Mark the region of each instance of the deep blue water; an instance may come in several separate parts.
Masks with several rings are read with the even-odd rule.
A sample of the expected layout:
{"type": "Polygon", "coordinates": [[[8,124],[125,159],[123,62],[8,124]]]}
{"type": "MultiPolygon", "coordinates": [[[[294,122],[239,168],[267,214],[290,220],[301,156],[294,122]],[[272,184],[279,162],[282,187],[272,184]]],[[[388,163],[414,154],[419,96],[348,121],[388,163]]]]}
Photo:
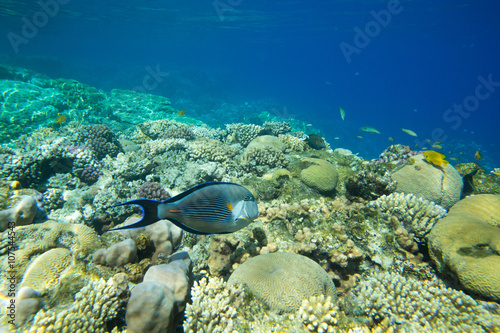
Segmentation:
{"type": "MultiPolygon", "coordinates": [[[[73,78],[105,90],[116,88],[132,89],[140,86],[149,69],[159,69],[163,76],[159,85],[148,92],[169,96],[177,107],[186,109],[191,114],[209,119],[215,104],[226,102],[236,105],[266,103],[277,105],[278,115],[287,114],[311,124],[323,134],[333,147],[348,148],[366,158],[374,158],[391,143],[387,137],[393,137],[397,143],[430,147],[426,139],[443,142],[443,153],[462,154],[459,162],[474,161],[474,151],[479,148],[483,153],[481,164],[489,168],[500,167],[500,42],[500,1],[332,1],[193,0],[181,1],[89,1],[62,0],[54,7],[55,0],[41,2],[54,16],[39,14],[43,10],[40,2],[2,1],[0,28],[0,62],[22,65],[55,77],[73,78]],[[26,22],[39,24],[36,33],[27,34],[22,30],[26,22]],[[360,126],[372,126],[381,131],[380,135],[361,132],[360,126]],[[418,133],[418,140],[402,132],[402,126],[418,133]],[[340,120],[338,105],[346,109],[346,121],[340,120]],[[22,42],[13,42],[13,34],[25,38],[22,42]],[[352,51],[346,58],[342,46],[352,51]],[[455,112],[464,104],[463,111],[455,112]],[[441,133],[433,136],[433,130],[441,133]]],[[[229,112],[224,122],[242,121],[229,112]]]]}

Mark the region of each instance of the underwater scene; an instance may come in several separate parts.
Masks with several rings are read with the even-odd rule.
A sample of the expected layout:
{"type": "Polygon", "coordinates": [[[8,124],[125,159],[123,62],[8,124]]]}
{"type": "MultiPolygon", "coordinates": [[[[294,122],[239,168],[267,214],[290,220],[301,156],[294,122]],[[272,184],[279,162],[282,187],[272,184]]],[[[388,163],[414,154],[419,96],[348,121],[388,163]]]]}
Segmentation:
{"type": "Polygon", "coordinates": [[[500,332],[500,33],[500,3],[496,1],[342,0],[282,0],[138,1],[4,0],[0,6],[0,332],[201,333],[273,332],[320,333],[500,332]]]}

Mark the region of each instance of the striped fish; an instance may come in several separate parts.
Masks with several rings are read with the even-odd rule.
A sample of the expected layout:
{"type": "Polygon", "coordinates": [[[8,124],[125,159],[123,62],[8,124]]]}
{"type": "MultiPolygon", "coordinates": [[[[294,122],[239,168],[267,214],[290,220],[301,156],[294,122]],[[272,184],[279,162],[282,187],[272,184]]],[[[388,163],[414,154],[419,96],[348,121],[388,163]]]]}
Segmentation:
{"type": "Polygon", "coordinates": [[[132,200],[112,206],[113,207],[132,204],[138,205],[142,208],[143,215],[141,220],[133,224],[112,229],[110,231],[144,227],[163,219],[167,219],[182,229],[195,234],[221,234],[234,232],[246,226],[259,216],[256,200],[249,190],[238,184],[223,182],[206,182],[193,187],[178,195],[168,199],[163,202],[147,199],[132,200]]]}

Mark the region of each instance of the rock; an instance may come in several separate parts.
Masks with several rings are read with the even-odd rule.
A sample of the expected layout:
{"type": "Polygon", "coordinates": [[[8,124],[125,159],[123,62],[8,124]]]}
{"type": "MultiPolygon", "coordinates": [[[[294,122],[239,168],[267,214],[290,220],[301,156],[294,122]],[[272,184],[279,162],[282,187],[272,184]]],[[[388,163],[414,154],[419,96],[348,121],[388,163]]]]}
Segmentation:
{"type": "Polygon", "coordinates": [[[18,203],[13,207],[0,211],[0,231],[6,230],[9,226],[9,222],[14,222],[16,226],[22,226],[27,225],[32,223],[35,217],[38,210],[37,202],[33,197],[29,196],[23,195],[18,203]]]}
{"type": "Polygon", "coordinates": [[[168,264],[154,266],[148,269],[144,277],[144,281],[136,286],[132,291],[130,299],[127,306],[126,319],[129,333],[138,333],[149,332],[158,333],[173,332],[179,320],[183,319],[183,312],[189,295],[192,282],[190,276],[192,268],[192,263],[187,252],[181,251],[174,254],[169,258],[173,261],[168,264]]]}

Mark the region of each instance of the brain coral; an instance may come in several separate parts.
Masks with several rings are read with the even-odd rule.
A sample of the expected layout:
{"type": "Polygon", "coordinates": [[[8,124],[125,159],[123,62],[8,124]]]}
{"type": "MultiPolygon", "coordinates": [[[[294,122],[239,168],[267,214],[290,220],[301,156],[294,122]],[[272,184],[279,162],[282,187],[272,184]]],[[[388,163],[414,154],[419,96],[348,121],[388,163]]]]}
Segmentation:
{"type": "Polygon", "coordinates": [[[292,253],[283,252],[259,255],[245,262],[235,270],[228,280],[228,285],[239,283],[243,283],[247,284],[250,291],[259,299],[273,310],[292,312],[298,310],[302,304],[302,300],[321,295],[330,296],[335,300],[337,298],[335,286],[327,273],[314,261],[304,256],[292,253]]]}
{"type": "Polygon", "coordinates": [[[462,178],[456,169],[450,163],[445,167],[437,167],[429,163],[421,153],[410,158],[411,162],[393,173],[392,176],[393,180],[397,181],[397,185],[396,192],[411,193],[417,196],[436,203],[446,208],[450,207],[460,199],[463,183],[462,178]]]}
{"type": "Polygon", "coordinates": [[[315,189],[321,192],[329,192],[335,189],[338,181],[338,176],[337,169],[333,165],[326,161],[321,159],[313,158],[305,158],[301,163],[301,179],[304,183],[310,187],[315,189]]]}
{"type": "Polygon", "coordinates": [[[33,261],[27,269],[21,284],[22,287],[29,287],[39,292],[43,292],[57,285],[62,274],[71,264],[72,259],[70,251],[64,248],[55,248],[46,252],[33,261]]]}
{"type": "Polygon", "coordinates": [[[468,291],[496,301],[500,300],[500,251],[500,207],[499,203],[500,199],[498,195],[481,194],[473,197],[468,197],[460,201],[450,209],[449,214],[435,225],[428,236],[429,251],[431,258],[435,263],[439,272],[446,273],[458,278],[461,285],[468,291]]]}

